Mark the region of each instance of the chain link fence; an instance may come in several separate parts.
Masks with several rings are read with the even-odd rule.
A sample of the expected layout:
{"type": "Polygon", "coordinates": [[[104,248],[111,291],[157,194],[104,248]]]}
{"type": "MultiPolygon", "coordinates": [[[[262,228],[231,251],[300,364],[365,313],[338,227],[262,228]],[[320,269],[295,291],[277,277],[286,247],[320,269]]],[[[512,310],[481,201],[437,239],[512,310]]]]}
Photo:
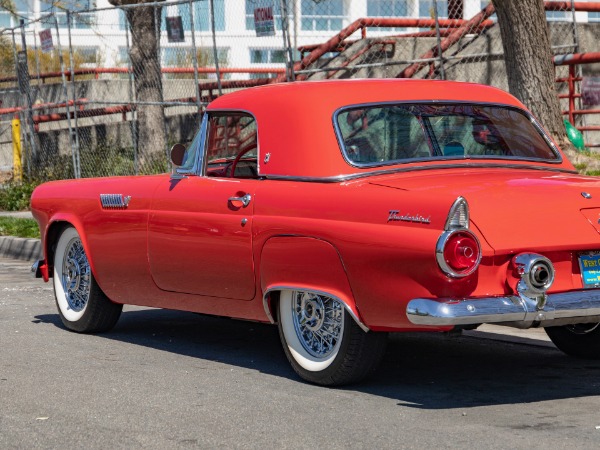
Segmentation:
{"type": "MultiPolygon", "coordinates": [[[[18,170],[18,159],[23,161],[23,172],[32,179],[40,180],[162,172],[168,170],[167,149],[176,142],[189,142],[197,131],[203,108],[217,95],[244,87],[295,80],[364,77],[409,77],[471,81],[508,89],[500,33],[492,5],[482,0],[185,0],[91,9],[55,7],[37,19],[16,23],[13,15],[7,28],[0,29],[0,172],[10,173],[18,170]]],[[[600,21],[600,13],[577,10],[573,1],[545,2],[554,54],[578,53],[594,47],[596,41],[594,21],[600,21]]],[[[568,77],[567,68],[557,67],[557,78],[568,77]]],[[[564,95],[567,88],[565,83],[559,86],[564,95]]]]}

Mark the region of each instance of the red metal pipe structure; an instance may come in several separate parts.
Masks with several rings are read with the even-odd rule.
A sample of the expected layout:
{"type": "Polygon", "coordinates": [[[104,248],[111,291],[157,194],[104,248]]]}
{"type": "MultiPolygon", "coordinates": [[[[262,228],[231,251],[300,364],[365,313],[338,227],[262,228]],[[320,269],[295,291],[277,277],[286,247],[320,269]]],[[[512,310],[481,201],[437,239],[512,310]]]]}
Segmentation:
{"type": "MultiPolygon", "coordinates": [[[[546,11],[571,11],[571,1],[545,1],[544,6],[546,11]]],[[[575,11],[590,12],[600,12],[600,2],[573,2],[573,7],[575,11]]]]}
{"type": "MultiPolygon", "coordinates": [[[[384,28],[393,27],[411,27],[420,28],[435,27],[435,20],[431,19],[384,18],[362,18],[357,20],[342,30],[326,42],[315,47],[310,54],[306,56],[294,65],[294,71],[299,71],[305,69],[313,62],[317,60],[325,54],[338,47],[347,38],[356,32],[362,30],[361,37],[366,38],[366,27],[380,27],[384,28]]],[[[440,27],[449,28],[461,28],[474,19],[468,21],[455,19],[440,19],[438,22],[440,27]]],[[[493,26],[495,22],[489,21],[485,23],[482,19],[477,26],[493,26]]],[[[286,79],[284,75],[280,75],[276,80],[280,82],[286,79]]],[[[295,78],[300,80],[307,79],[305,75],[300,75],[295,78]]]]}
{"type": "MultiPolygon", "coordinates": [[[[473,30],[480,28],[490,16],[494,14],[495,10],[493,4],[489,3],[484,9],[467,21],[464,24],[441,41],[439,49],[437,45],[433,46],[429,51],[422,55],[419,59],[429,59],[437,57],[440,49],[442,53],[456,43],[467,34],[473,32],[473,30]]],[[[416,74],[417,72],[428,64],[427,62],[420,62],[412,64],[403,70],[396,78],[410,78],[416,74]]]]}
{"type": "MultiPolygon", "coordinates": [[[[71,100],[67,102],[59,103],[54,103],[34,104],[32,107],[33,110],[44,109],[52,109],[63,108],[67,106],[79,106],[79,110],[83,110],[84,105],[88,103],[88,99],[82,98],[75,101],[75,102],[71,100]]],[[[13,107],[9,108],[0,108],[0,115],[6,114],[17,113],[28,110],[27,108],[21,107],[13,107]]]]}
{"type": "MultiPolygon", "coordinates": [[[[278,74],[285,73],[285,68],[220,68],[218,72],[230,74],[234,73],[249,74],[278,74]]],[[[97,80],[101,74],[126,74],[131,72],[128,68],[90,68],[88,69],[78,69],[73,71],[75,76],[90,75],[94,75],[97,80]]],[[[164,74],[194,74],[194,68],[162,68],[161,71],[164,74]]],[[[63,74],[62,72],[47,72],[38,76],[44,83],[46,79],[53,78],[60,78],[63,74]]],[[[198,68],[198,74],[215,74],[217,69],[210,67],[198,68]]],[[[13,82],[17,81],[17,77],[0,78],[0,83],[5,82],[13,82]]],[[[70,80],[71,72],[65,70],[64,75],[70,80]]],[[[39,78],[36,76],[31,79],[39,78]]]]}
{"type": "MultiPolygon", "coordinates": [[[[560,78],[555,81],[560,82],[567,82],[568,86],[568,95],[559,95],[559,98],[568,98],[568,110],[562,113],[568,116],[570,123],[575,126],[575,116],[591,114],[600,114],[600,110],[595,110],[591,109],[585,110],[575,110],[575,99],[582,96],[575,92],[575,82],[583,79],[576,76],[575,70],[575,66],[581,64],[588,64],[600,62],[600,52],[590,52],[588,53],[574,54],[558,55],[553,58],[554,66],[561,66],[568,65],[569,70],[567,78],[560,78]]],[[[579,131],[600,131],[600,126],[580,126],[576,127],[579,131]]],[[[591,147],[598,147],[599,145],[587,145],[591,147]]]]}

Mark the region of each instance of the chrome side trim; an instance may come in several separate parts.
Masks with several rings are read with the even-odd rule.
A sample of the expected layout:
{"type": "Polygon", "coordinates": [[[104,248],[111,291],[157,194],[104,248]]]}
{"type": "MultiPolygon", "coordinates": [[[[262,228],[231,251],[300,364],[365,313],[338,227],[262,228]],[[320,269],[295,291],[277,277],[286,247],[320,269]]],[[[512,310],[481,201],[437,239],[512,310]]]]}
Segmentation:
{"type": "Polygon", "coordinates": [[[515,326],[526,327],[533,325],[550,326],[558,324],[581,323],[586,322],[586,318],[600,316],[600,289],[588,289],[547,295],[547,302],[541,310],[535,301],[522,295],[465,299],[427,299],[419,298],[411,300],[407,306],[407,316],[411,323],[418,325],[437,326],[470,325],[486,323],[501,323],[514,322],[515,326]]]}
{"type": "MultiPolygon", "coordinates": [[[[265,179],[285,181],[313,182],[328,183],[337,183],[375,176],[426,170],[447,169],[457,168],[461,169],[470,168],[468,169],[479,168],[488,169],[492,168],[507,169],[535,170],[573,174],[578,174],[578,171],[561,168],[513,164],[491,163],[479,163],[474,159],[465,159],[462,163],[446,164],[431,164],[423,166],[416,166],[379,170],[329,177],[313,177],[295,176],[271,174],[263,174],[265,179]]],[[[443,158],[437,158],[437,162],[443,158]]]]}
{"type": "Polygon", "coordinates": [[[363,331],[368,332],[371,330],[361,321],[347,304],[347,303],[338,297],[324,291],[317,290],[300,287],[282,286],[273,286],[263,293],[263,307],[270,323],[275,324],[276,322],[272,315],[269,305],[269,294],[274,291],[281,291],[286,290],[311,292],[316,294],[330,297],[338,301],[343,304],[346,310],[363,331]]]}

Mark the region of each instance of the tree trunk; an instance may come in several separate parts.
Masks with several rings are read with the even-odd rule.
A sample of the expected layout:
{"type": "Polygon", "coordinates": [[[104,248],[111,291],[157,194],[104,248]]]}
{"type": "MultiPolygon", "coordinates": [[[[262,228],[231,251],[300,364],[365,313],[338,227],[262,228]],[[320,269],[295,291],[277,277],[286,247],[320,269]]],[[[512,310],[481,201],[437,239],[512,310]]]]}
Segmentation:
{"type": "Polygon", "coordinates": [[[544,7],[543,0],[492,0],[498,17],[504,51],[504,56],[510,93],[515,96],[528,107],[564,150],[574,149],[567,137],[561,112],[560,104],[555,85],[555,75],[548,29],[544,7]]]}
{"type": "MultiPolygon", "coordinates": [[[[127,9],[127,18],[131,29],[132,43],[130,49],[130,58],[134,75],[134,83],[137,101],[142,102],[163,103],[163,94],[161,68],[158,53],[159,43],[157,39],[156,28],[156,18],[161,19],[161,8],[148,6],[127,9]]],[[[165,118],[163,104],[147,105],[137,105],[138,131],[138,146],[140,158],[140,165],[142,169],[157,158],[164,158],[166,154],[165,118]]]]}

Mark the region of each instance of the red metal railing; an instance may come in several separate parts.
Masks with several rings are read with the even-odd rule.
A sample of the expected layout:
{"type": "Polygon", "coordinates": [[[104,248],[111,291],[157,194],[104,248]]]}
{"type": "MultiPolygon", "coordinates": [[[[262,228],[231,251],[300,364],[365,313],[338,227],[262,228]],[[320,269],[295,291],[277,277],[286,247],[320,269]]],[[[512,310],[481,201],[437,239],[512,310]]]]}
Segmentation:
{"type": "MultiPolygon", "coordinates": [[[[575,99],[583,97],[581,93],[577,93],[576,87],[576,83],[582,81],[582,77],[576,76],[576,66],[582,64],[600,63],[600,52],[592,52],[588,53],[561,55],[554,57],[554,66],[568,66],[568,76],[556,79],[556,83],[567,83],[568,89],[568,93],[559,95],[560,99],[568,99],[568,109],[562,113],[567,116],[570,123],[575,126],[575,118],[576,116],[595,115],[600,114],[600,109],[576,109],[575,99]]],[[[576,126],[579,131],[600,131],[600,125],[588,125],[584,126],[576,126]]],[[[600,147],[600,143],[586,143],[586,147],[600,147]]]]}
{"type": "MultiPolygon", "coordinates": [[[[73,75],[75,76],[94,75],[94,79],[99,79],[100,75],[105,74],[128,74],[132,71],[128,68],[86,68],[74,70],[73,75]]],[[[220,68],[219,72],[223,74],[280,74],[285,73],[285,68],[220,68]]],[[[63,72],[48,72],[34,76],[29,75],[32,80],[39,79],[44,83],[47,79],[58,78],[62,78],[63,72]]],[[[194,68],[162,68],[161,71],[164,74],[194,74],[194,68]]],[[[216,68],[209,67],[198,68],[198,74],[217,74],[216,68]]],[[[0,83],[7,82],[17,82],[17,77],[5,77],[0,79],[0,83]]],[[[71,71],[65,71],[64,74],[68,81],[71,81],[71,71]]]]}

